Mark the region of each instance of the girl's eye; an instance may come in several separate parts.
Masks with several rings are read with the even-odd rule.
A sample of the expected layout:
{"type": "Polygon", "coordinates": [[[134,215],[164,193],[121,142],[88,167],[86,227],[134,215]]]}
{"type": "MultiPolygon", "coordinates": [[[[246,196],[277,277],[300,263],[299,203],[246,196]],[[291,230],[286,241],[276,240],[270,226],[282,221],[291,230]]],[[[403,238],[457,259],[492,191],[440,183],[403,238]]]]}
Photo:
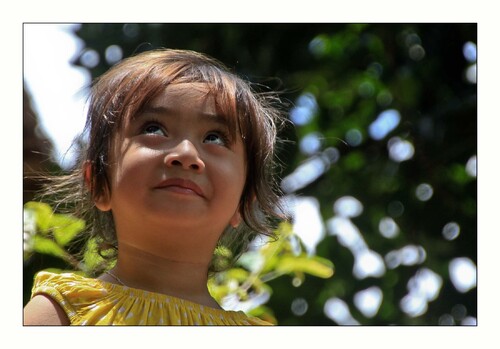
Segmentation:
{"type": "Polygon", "coordinates": [[[218,132],[210,132],[205,138],[204,143],[214,144],[223,146],[227,146],[228,144],[228,140],[226,136],[218,132]]]}
{"type": "Polygon", "coordinates": [[[143,126],[142,131],[143,134],[152,134],[157,135],[166,136],[166,132],[164,130],[159,124],[155,123],[147,123],[147,124],[143,126]]]}

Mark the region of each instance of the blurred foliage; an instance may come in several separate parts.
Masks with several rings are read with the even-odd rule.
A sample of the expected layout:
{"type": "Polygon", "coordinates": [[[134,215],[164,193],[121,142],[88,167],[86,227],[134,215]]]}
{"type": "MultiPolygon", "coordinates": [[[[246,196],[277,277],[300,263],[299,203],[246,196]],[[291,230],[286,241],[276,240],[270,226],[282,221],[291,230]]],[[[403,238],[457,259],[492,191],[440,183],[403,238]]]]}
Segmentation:
{"type": "MultiPolygon", "coordinates": [[[[451,279],[449,262],[462,256],[477,264],[477,178],[466,170],[466,165],[477,153],[476,83],[466,76],[475,62],[464,58],[464,44],[477,44],[477,25],[464,23],[387,24],[269,23],[226,24],[90,23],[77,28],[76,33],[86,47],[73,63],[89,70],[94,78],[106,71],[116,58],[159,47],[191,49],[204,52],[220,60],[251,81],[282,91],[283,99],[290,102],[289,115],[296,125],[283,131],[282,138],[289,141],[282,145],[279,154],[283,167],[281,175],[284,179],[298,178],[291,187],[286,187],[289,199],[313,198],[318,205],[322,226],[321,236],[307,256],[307,264],[316,258],[324,266],[335,264],[335,276],[328,278],[306,275],[307,267],[301,273],[295,264],[304,254],[294,255],[293,261],[281,256],[282,266],[264,256],[274,271],[285,275],[249,285],[248,279],[262,280],[269,272],[264,265],[258,271],[250,261],[256,253],[267,254],[266,250],[247,254],[238,267],[211,281],[214,293],[229,285],[240,301],[268,293],[270,297],[254,311],[268,314],[281,325],[332,325],[349,323],[332,315],[330,304],[345,304],[355,323],[367,325],[418,325],[459,324],[466,316],[477,317],[477,288],[459,291],[451,279]],[[368,268],[382,260],[383,272],[363,276],[355,272],[358,257],[334,227],[338,223],[360,233],[363,250],[371,253],[368,268]],[[437,291],[416,315],[403,310],[402,304],[411,290],[415,289],[416,277],[426,274],[439,281],[437,291]],[[375,288],[381,291],[382,301],[373,315],[365,313],[355,304],[356,294],[375,288]],[[400,119],[381,137],[374,137],[371,128],[378,116],[387,111],[396,112],[400,119]],[[362,208],[355,214],[345,216],[333,207],[347,197],[362,208]],[[313,164],[318,172],[308,181],[298,177],[299,170],[313,164]],[[459,234],[447,239],[443,231],[449,222],[459,226],[459,234]],[[390,256],[409,257],[412,251],[417,253],[412,262],[394,264],[390,256]],[[398,228],[393,236],[381,234],[383,221],[398,228]],[[406,150],[406,157],[397,159],[390,153],[395,149],[406,150]],[[422,188],[432,189],[425,199],[415,194],[422,188]],[[313,148],[302,147],[312,138],[313,148]]],[[[55,261],[33,260],[27,264],[27,275],[55,261]]]]}
{"type": "Polygon", "coordinates": [[[62,259],[75,267],[78,267],[78,263],[71,253],[64,248],[85,228],[85,222],[81,220],[68,215],[54,213],[52,209],[48,204],[39,202],[29,202],[24,205],[24,260],[29,259],[33,253],[38,253],[45,254],[62,259]]]}

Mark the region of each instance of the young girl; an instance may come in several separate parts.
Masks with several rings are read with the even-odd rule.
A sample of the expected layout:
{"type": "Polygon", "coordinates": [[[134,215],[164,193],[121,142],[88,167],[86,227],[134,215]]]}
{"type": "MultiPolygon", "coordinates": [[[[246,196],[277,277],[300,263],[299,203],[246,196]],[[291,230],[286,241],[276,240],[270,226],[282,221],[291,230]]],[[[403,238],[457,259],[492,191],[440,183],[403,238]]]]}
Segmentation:
{"type": "Polygon", "coordinates": [[[57,207],[73,207],[76,215],[84,218],[89,226],[89,237],[99,242],[101,255],[107,258],[111,268],[94,278],[83,277],[79,274],[39,272],[36,276],[31,299],[24,309],[24,324],[29,325],[264,325],[268,323],[240,312],[224,311],[211,296],[207,288],[207,281],[211,273],[219,271],[213,257],[218,245],[230,246],[237,257],[258,234],[273,236],[271,223],[278,215],[278,199],[273,172],[274,151],[281,112],[273,106],[278,100],[272,94],[255,93],[248,83],[232,73],[216,60],[195,52],[163,49],[146,52],[127,59],[116,65],[96,81],[92,88],[86,126],[88,145],[83,152],[80,165],[68,176],[55,178],[49,194],[62,197],[57,207]]]}

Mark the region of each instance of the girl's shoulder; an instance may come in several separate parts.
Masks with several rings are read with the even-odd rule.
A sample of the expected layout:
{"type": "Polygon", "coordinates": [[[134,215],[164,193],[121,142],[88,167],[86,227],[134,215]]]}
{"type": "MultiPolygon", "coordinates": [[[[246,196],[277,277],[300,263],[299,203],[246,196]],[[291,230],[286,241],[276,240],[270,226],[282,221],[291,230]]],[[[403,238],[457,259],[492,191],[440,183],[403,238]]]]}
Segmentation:
{"type": "MultiPolygon", "coordinates": [[[[23,321],[24,325],[69,325],[70,323],[65,306],[65,294],[73,281],[75,284],[79,278],[76,274],[68,273],[60,274],[42,271],[35,276],[32,292],[32,297],[24,308],[23,321]]],[[[87,278],[80,277],[82,280],[86,280],[87,278]]]]}
{"type": "Polygon", "coordinates": [[[53,298],[40,294],[34,296],[26,305],[24,308],[23,317],[23,325],[33,325],[37,326],[44,325],[69,325],[70,321],[67,316],[65,311],[53,298]]]}
{"type": "Polygon", "coordinates": [[[79,313],[78,305],[91,304],[107,292],[99,281],[73,272],[56,273],[45,271],[41,271],[35,275],[32,291],[32,297],[24,309],[24,325],[69,325],[79,313]]]}

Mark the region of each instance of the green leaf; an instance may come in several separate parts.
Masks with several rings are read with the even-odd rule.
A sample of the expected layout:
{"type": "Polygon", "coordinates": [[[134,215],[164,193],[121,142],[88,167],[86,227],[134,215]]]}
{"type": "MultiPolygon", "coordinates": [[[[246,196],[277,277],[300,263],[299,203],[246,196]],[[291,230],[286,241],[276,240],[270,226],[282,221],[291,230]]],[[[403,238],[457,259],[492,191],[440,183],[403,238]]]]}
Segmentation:
{"type": "Polygon", "coordinates": [[[226,274],[226,276],[228,279],[232,279],[237,281],[241,283],[242,282],[246,280],[249,276],[249,272],[241,268],[231,268],[233,269],[228,270],[226,274]]]}
{"type": "Polygon", "coordinates": [[[213,298],[219,302],[226,296],[228,295],[230,291],[230,287],[226,284],[222,284],[222,285],[218,284],[213,280],[215,279],[210,279],[208,283],[208,288],[209,292],[213,298]]]}
{"type": "Polygon", "coordinates": [[[328,278],[332,276],[334,272],[333,266],[332,262],[326,259],[317,256],[311,257],[304,256],[294,257],[287,256],[282,258],[276,268],[277,271],[288,274],[288,273],[301,272],[307,273],[317,277],[324,278],[328,278]]]}
{"type": "Polygon", "coordinates": [[[52,208],[46,203],[30,201],[24,205],[24,209],[33,211],[35,214],[36,223],[38,230],[42,233],[47,234],[50,230],[53,213],[52,208]]]}
{"type": "Polygon", "coordinates": [[[85,227],[85,221],[68,215],[56,214],[52,217],[53,232],[56,242],[62,246],[66,246],[69,242],[73,240],[77,234],[81,232],[85,227]]]}
{"type": "Polygon", "coordinates": [[[105,263],[105,259],[98,253],[98,247],[97,243],[94,239],[90,239],[87,243],[83,258],[83,264],[85,265],[84,269],[87,270],[95,270],[104,263],[105,263]]]}
{"type": "Polygon", "coordinates": [[[66,259],[67,254],[65,250],[54,241],[39,235],[35,235],[33,238],[33,247],[34,251],[39,253],[46,254],[61,258],[66,259]]]}

